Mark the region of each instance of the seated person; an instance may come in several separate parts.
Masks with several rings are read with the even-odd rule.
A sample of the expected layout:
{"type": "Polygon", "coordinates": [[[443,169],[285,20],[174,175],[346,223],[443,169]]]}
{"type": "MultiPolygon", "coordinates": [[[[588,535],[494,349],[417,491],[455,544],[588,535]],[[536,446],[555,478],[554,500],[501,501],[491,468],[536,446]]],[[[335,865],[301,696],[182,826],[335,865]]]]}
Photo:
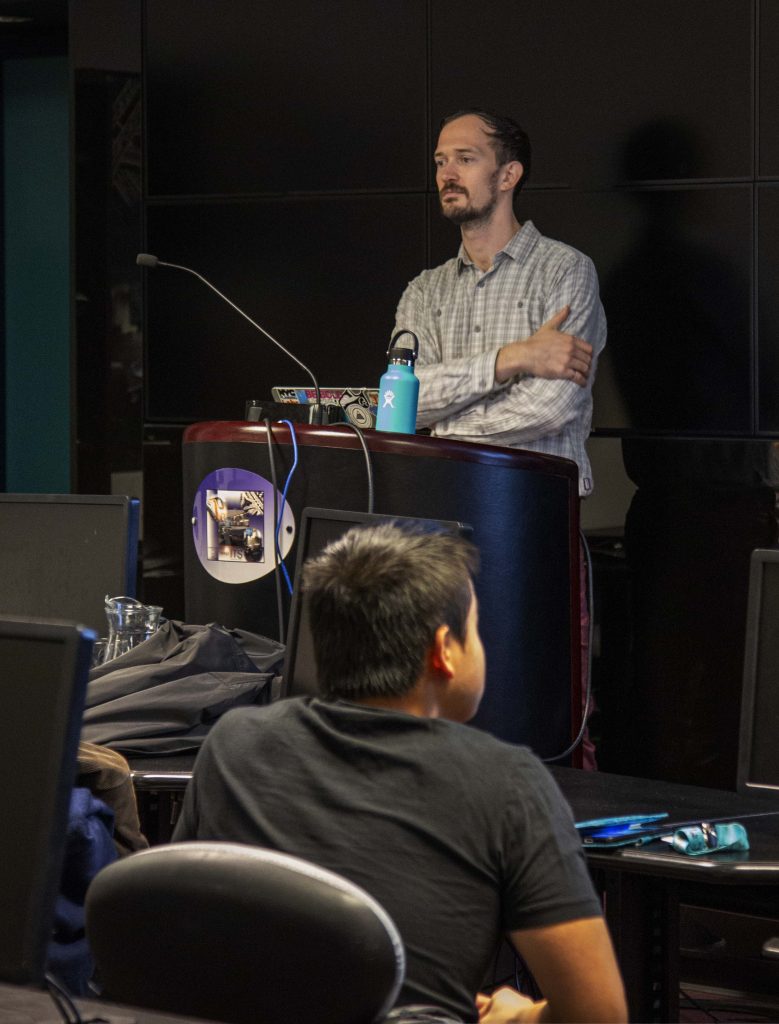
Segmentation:
{"type": "Polygon", "coordinates": [[[53,928],[49,943],[46,969],[73,995],[88,996],[93,963],[86,936],[85,921],[85,901],[88,888],[97,873],[117,858],[148,846],[148,842],[141,832],[135,793],[128,763],[122,755],[106,747],[81,741],[78,748],[77,777],[71,795],[63,866],[53,928]]]}
{"type": "Polygon", "coordinates": [[[475,714],[484,689],[485,663],[472,580],[476,549],[456,537],[388,524],[351,530],[305,566],[303,573],[322,697],[284,700],[270,706],[234,709],[216,723],[199,754],[173,839],[229,840],[264,846],[300,856],[345,876],[377,898],[397,924],[407,951],[407,974],[397,1005],[434,1004],[460,1020],[499,1024],[522,1020],[615,1021],[627,1019],[622,983],[568,807],[547,770],[532,753],[463,724],[475,714]],[[508,989],[476,999],[503,934],[509,935],[546,998],[536,1003],[508,989]]]}

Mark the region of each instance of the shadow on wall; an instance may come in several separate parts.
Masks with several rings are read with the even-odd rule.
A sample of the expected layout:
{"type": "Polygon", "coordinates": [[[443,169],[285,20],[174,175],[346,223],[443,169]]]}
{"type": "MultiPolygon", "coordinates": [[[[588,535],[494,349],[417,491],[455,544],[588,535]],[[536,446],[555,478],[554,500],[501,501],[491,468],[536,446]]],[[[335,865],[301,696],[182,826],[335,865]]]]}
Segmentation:
{"type": "MultiPolygon", "coordinates": [[[[636,488],[625,522],[625,541],[631,592],[632,629],[628,691],[630,744],[636,761],[624,769],[643,776],[732,789],[735,784],[750,551],[775,543],[777,532],[771,442],[668,438],[625,437],[622,444],[625,469],[636,488]]],[[[648,187],[630,192],[642,213],[642,231],[635,247],[604,283],[604,303],[609,317],[611,357],[615,376],[633,428],[670,433],[748,433],[751,428],[750,397],[751,381],[750,288],[716,246],[717,224],[705,223],[702,190],[648,187]]],[[[627,174],[647,180],[693,173],[698,157],[695,138],[681,124],[656,122],[639,129],[624,153],[627,174]]]]}

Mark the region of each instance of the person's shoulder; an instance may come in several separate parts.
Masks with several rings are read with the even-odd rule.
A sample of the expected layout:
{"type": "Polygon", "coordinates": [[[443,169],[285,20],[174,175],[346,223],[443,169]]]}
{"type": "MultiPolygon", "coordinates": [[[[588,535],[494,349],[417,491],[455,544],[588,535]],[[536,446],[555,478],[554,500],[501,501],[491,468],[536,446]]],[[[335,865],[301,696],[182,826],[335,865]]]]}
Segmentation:
{"type": "Polygon", "coordinates": [[[292,723],[300,720],[305,713],[306,701],[302,698],[292,698],[287,700],[279,700],[267,705],[238,707],[229,710],[219,718],[210,731],[208,739],[212,742],[233,742],[239,737],[254,733],[262,729],[275,729],[281,727],[283,723],[292,723]]]}
{"type": "Polygon", "coordinates": [[[472,726],[447,723],[451,728],[451,741],[462,749],[469,749],[475,757],[480,757],[484,763],[489,765],[490,772],[503,777],[511,786],[515,782],[520,782],[523,789],[545,795],[543,799],[557,800],[559,796],[559,788],[547,764],[530,747],[501,739],[472,726]]]}
{"type": "Polygon", "coordinates": [[[461,752],[486,759],[489,763],[503,768],[513,767],[524,771],[531,770],[547,771],[536,755],[526,746],[510,743],[471,725],[458,723],[442,719],[434,719],[433,733],[440,741],[449,744],[461,752]]]}
{"type": "Polygon", "coordinates": [[[408,283],[404,294],[408,295],[412,294],[433,295],[442,288],[448,287],[457,276],[459,267],[459,257],[456,256],[435,267],[424,269],[408,283]]]}
{"type": "Polygon", "coordinates": [[[595,270],[593,261],[589,256],[570,244],[541,234],[535,226],[532,221],[527,221],[523,228],[530,228],[534,242],[532,253],[534,258],[539,264],[549,267],[558,268],[563,271],[575,268],[588,272],[595,270]]]}

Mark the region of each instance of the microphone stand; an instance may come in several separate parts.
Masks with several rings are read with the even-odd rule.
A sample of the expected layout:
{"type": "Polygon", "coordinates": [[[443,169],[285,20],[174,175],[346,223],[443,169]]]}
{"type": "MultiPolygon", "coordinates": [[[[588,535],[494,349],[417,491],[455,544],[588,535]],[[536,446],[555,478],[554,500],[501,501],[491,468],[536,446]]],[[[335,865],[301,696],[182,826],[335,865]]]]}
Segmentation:
{"type": "Polygon", "coordinates": [[[322,410],[320,389],[317,381],[312,371],[283,345],[249,316],[202,275],[191,268],[173,263],[162,261],[158,257],[145,253],[139,253],[136,258],[136,264],[143,267],[152,268],[161,266],[184,271],[194,276],[209,288],[275,345],[286,355],[303,369],[311,379],[314,387],[315,395],[315,403],[309,407],[309,424],[322,424],[322,410]]]}

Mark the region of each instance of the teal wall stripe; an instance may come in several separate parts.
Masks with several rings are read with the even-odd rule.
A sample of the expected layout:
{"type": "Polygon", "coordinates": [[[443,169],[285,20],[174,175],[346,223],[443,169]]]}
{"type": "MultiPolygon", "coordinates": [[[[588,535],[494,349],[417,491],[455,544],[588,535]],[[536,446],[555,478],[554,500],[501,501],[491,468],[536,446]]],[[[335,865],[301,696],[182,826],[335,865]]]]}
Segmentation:
{"type": "Polygon", "coordinates": [[[70,488],[70,242],[68,67],[66,57],[8,60],[2,63],[5,256],[6,459],[6,490],[25,492],[68,492],[70,488]]]}

